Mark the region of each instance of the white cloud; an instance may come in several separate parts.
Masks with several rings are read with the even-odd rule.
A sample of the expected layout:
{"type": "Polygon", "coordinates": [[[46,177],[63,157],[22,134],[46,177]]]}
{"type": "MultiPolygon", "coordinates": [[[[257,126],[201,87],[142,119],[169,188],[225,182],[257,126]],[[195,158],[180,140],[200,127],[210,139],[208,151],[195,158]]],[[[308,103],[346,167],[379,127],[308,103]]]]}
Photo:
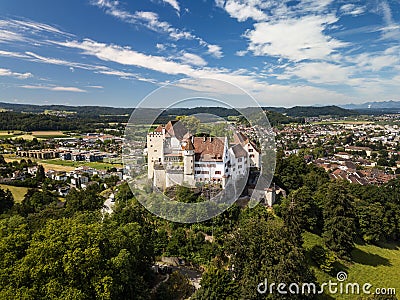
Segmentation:
{"type": "Polygon", "coordinates": [[[386,1],[380,1],[379,4],[378,13],[380,13],[381,14],[386,25],[385,27],[381,29],[382,33],[382,38],[385,39],[390,39],[399,40],[400,38],[400,25],[394,21],[392,14],[392,11],[388,2],[386,1]]]}
{"type": "Polygon", "coordinates": [[[13,77],[19,79],[25,79],[33,77],[33,75],[32,74],[28,72],[26,73],[22,73],[14,72],[8,69],[0,68],[0,76],[13,77]]]}
{"type": "Polygon", "coordinates": [[[340,12],[344,15],[348,15],[357,16],[362,14],[365,13],[366,9],[364,6],[356,6],[355,4],[349,3],[347,4],[345,4],[340,7],[340,12]]]}
{"type": "Polygon", "coordinates": [[[22,88],[29,89],[42,89],[51,91],[70,92],[76,92],[83,93],[88,91],[75,87],[55,86],[49,86],[31,85],[23,85],[22,88]]]}
{"type": "Polygon", "coordinates": [[[67,37],[72,37],[72,35],[61,30],[55,27],[42,23],[25,20],[8,19],[0,20],[0,42],[4,43],[19,42],[24,42],[29,41],[33,43],[39,43],[40,39],[37,38],[40,37],[44,34],[49,34],[62,36],[67,37]],[[27,37],[29,34],[30,38],[27,37]]]}
{"type": "Polygon", "coordinates": [[[165,51],[166,50],[166,46],[163,44],[157,43],[156,46],[157,49],[161,51],[165,51]]]}
{"type": "Polygon", "coordinates": [[[115,70],[110,69],[108,70],[96,71],[95,73],[107,75],[117,76],[123,79],[132,79],[132,78],[140,81],[153,83],[157,83],[157,81],[153,79],[146,78],[134,73],[130,72],[115,70]]]}
{"type": "Polygon", "coordinates": [[[328,7],[335,1],[331,0],[301,0],[299,4],[296,6],[294,6],[292,12],[295,13],[303,13],[307,14],[314,13],[319,13],[317,14],[326,13],[328,9],[328,7]]]}
{"type": "Polygon", "coordinates": [[[293,3],[295,1],[284,0],[286,1],[256,0],[215,0],[216,5],[226,11],[231,17],[236,19],[241,22],[251,19],[257,22],[264,21],[277,21],[283,19],[291,18],[308,15],[325,14],[329,11],[329,7],[333,2],[333,0],[299,0],[297,4],[293,3]],[[291,5],[287,5],[288,2],[292,2],[291,5]]]}
{"type": "Polygon", "coordinates": [[[315,15],[311,15],[296,19],[288,19],[270,23],[266,22],[258,23],[254,25],[254,30],[249,30],[245,35],[250,41],[248,50],[259,56],[266,55],[285,58],[295,61],[300,61],[306,59],[325,59],[339,48],[346,46],[348,44],[325,35],[324,32],[328,25],[335,23],[338,19],[333,15],[319,16],[315,15]]]}
{"type": "Polygon", "coordinates": [[[88,39],[81,42],[76,41],[62,42],[54,42],[62,46],[84,50],[83,53],[87,55],[92,55],[104,61],[109,61],[116,62],[123,65],[128,65],[140,67],[172,75],[183,74],[189,74],[194,70],[190,66],[165,59],[165,57],[148,55],[132,50],[127,47],[123,47],[115,45],[108,45],[103,43],[99,43],[88,39]]]}
{"type": "Polygon", "coordinates": [[[24,54],[16,52],[13,52],[0,50],[0,56],[6,57],[19,58],[28,58],[28,56],[24,54]]]}
{"type": "Polygon", "coordinates": [[[216,45],[208,44],[207,46],[208,50],[207,52],[211,55],[216,58],[222,58],[223,56],[222,48],[220,46],[216,45]]]}
{"type": "Polygon", "coordinates": [[[164,2],[170,5],[179,13],[180,11],[180,7],[178,1],[174,0],[161,0],[164,2]]]}
{"type": "Polygon", "coordinates": [[[285,75],[281,77],[286,80],[285,76],[293,77],[294,76],[301,78],[313,83],[322,84],[345,84],[349,83],[349,77],[353,73],[350,67],[343,67],[339,65],[323,62],[312,62],[308,63],[303,63],[297,64],[293,67],[286,68],[285,75]]]}
{"type": "Polygon", "coordinates": [[[398,55],[379,55],[367,53],[364,53],[357,56],[352,59],[358,66],[364,70],[371,71],[379,71],[383,69],[388,67],[392,67],[397,65],[400,63],[400,59],[398,55]]]}
{"type": "Polygon", "coordinates": [[[195,66],[206,66],[207,64],[207,62],[201,57],[195,54],[184,52],[178,57],[179,61],[180,59],[183,63],[195,66]]]}
{"type": "Polygon", "coordinates": [[[0,29],[0,42],[4,43],[8,43],[18,41],[24,41],[25,39],[25,37],[21,34],[14,32],[8,30],[0,29]]]}
{"type": "Polygon", "coordinates": [[[95,85],[91,85],[87,86],[87,88],[100,89],[104,89],[104,87],[103,86],[95,85]]]}
{"type": "Polygon", "coordinates": [[[142,81],[150,82],[155,83],[156,81],[152,79],[148,79],[134,73],[116,70],[105,66],[99,65],[94,65],[74,62],[55,58],[47,57],[42,56],[32,52],[26,52],[25,54],[14,52],[0,51],[0,56],[12,57],[25,59],[30,61],[48,64],[63,66],[67,67],[71,70],[80,69],[94,71],[94,73],[115,76],[125,79],[136,79],[142,81]]]}
{"type": "Polygon", "coordinates": [[[236,18],[240,22],[246,21],[248,19],[252,19],[256,21],[261,21],[267,18],[266,14],[259,8],[258,1],[231,0],[225,0],[227,1],[220,0],[216,1],[217,6],[223,8],[232,18],[236,18]]]}
{"type": "MultiPolygon", "coordinates": [[[[100,43],[90,40],[85,40],[81,42],[76,41],[61,43],[58,45],[79,49],[86,55],[92,55],[104,61],[110,61],[124,65],[144,68],[166,74],[175,76],[170,80],[176,80],[175,75],[182,75],[192,78],[211,78],[228,82],[240,87],[252,94],[260,101],[265,104],[288,105],[297,102],[304,103],[309,100],[311,104],[316,99],[336,100],[340,98],[344,99],[344,95],[321,88],[306,86],[305,85],[291,86],[275,84],[271,84],[252,74],[248,74],[247,70],[239,70],[233,71],[228,69],[204,67],[196,68],[187,64],[170,61],[163,57],[144,54],[125,47],[100,43]]],[[[206,91],[208,87],[194,84],[186,87],[193,90],[206,91]]],[[[222,91],[229,94],[232,91],[222,91]]]]}
{"type": "Polygon", "coordinates": [[[235,53],[236,55],[241,57],[246,55],[248,52],[248,50],[240,50],[242,51],[238,51],[235,53]]]}
{"type": "Polygon", "coordinates": [[[103,0],[97,0],[92,2],[92,5],[105,9],[106,13],[119,19],[127,23],[134,24],[139,24],[155,32],[167,34],[172,39],[177,41],[180,40],[192,40],[197,41],[199,45],[207,48],[210,54],[218,58],[222,57],[221,49],[219,46],[210,44],[201,38],[190,32],[176,28],[167,22],[159,20],[159,17],[157,13],[146,11],[137,11],[133,13],[119,8],[117,1],[103,0]]]}
{"type": "Polygon", "coordinates": [[[43,31],[61,35],[66,36],[72,36],[74,35],[65,32],[53,26],[47,24],[26,20],[9,20],[9,22],[11,22],[17,25],[18,27],[28,29],[32,32],[32,31],[37,32],[43,32],[43,31]]]}

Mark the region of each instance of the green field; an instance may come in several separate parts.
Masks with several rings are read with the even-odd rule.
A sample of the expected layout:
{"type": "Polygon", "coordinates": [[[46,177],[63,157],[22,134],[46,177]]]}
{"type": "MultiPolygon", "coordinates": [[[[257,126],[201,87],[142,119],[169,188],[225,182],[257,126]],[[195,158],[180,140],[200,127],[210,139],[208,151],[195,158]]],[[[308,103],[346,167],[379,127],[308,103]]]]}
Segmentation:
{"type": "Polygon", "coordinates": [[[15,202],[20,203],[23,199],[25,195],[28,190],[28,188],[24,187],[17,187],[8,185],[0,184],[0,188],[1,188],[4,190],[9,189],[10,191],[13,195],[15,202]]]}
{"type": "MultiPolygon", "coordinates": [[[[349,262],[340,261],[340,269],[347,273],[348,279],[343,283],[358,283],[361,287],[366,283],[372,284],[371,292],[375,291],[375,288],[395,288],[397,292],[400,292],[400,244],[384,244],[380,247],[373,245],[357,245],[352,253],[353,261],[349,262]]],[[[304,248],[309,249],[315,245],[323,245],[323,241],[321,237],[310,233],[304,233],[304,248]]],[[[320,284],[328,281],[337,282],[336,278],[329,275],[316,267],[312,267],[317,279],[320,284]]],[[[333,298],[326,297],[325,299],[364,299],[369,295],[332,295],[333,298]]]]}
{"type": "Polygon", "coordinates": [[[123,164],[113,164],[102,162],[83,162],[67,161],[56,159],[52,159],[48,160],[38,160],[39,164],[41,162],[48,164],[51,164],[61,166],[73,167],[86,166],[91,167],[98,170],[104,170],[109,169],[114,167],[117,168],[121,168],[123,164]]]}

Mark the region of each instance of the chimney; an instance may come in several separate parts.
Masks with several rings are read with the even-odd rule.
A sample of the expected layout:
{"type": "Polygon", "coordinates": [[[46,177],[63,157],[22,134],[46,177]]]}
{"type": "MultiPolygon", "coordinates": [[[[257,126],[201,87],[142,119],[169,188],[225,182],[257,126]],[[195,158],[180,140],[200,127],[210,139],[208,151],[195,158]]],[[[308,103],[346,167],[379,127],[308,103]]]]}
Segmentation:
{"type": "Polygon", "coordinates": [[[194,145],[194,136],[191,136],[191,141],[194,145]]]}
{"type": "Polygon", "coordinates": [[[203,137],[203,142],[206,142],[206,136],[203,137]]]}
{"type": "Polygon", "coordinates": [[[209,140],[211,144],[212,141],[212,137],[210,135],[209,140]]]}

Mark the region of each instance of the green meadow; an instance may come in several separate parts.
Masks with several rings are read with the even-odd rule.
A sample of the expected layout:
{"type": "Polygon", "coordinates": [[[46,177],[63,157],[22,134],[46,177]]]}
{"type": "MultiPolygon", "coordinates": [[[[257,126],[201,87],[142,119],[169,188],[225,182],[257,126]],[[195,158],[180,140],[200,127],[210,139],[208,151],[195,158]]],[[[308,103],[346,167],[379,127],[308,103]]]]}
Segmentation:
{"type": "MultiPolygon", "coordinates": [[[[400,292],[400,244],[393,244],[369,245],[366,244],[362,245],[357,244],[352,253],[352,262],[342,261],[338,261],[338,271],[343,271],[347,273],[347,280],[343,283],[358,283],[362,287],[366,282],[372,285],[370,292],[374,292],[376,288],[395,288],[397,292],[400,292]]],[[[316,235],[306,232],[303,237],[305,249],[310,249],[315,245],[324,245],[322,238],[316,235]]],[[[332,276],[324,272],[313,264],[312,268],[319,283],[321,284],[330,280],[337,282],[336,276],[332,276]]],[[[351,295],[340,294],[336,295],[324,295],[320,299],[366,299],[368,295],[351,295]]]]}

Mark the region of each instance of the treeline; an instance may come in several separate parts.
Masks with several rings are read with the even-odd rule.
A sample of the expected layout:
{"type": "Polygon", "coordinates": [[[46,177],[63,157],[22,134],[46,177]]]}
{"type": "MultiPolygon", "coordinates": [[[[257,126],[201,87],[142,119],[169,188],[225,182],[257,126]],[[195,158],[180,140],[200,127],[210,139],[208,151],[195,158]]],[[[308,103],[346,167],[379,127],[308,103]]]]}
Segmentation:
{"type": "Polygon", "coordinates": [[[54,111],[61,111],[73,112],[77,114],[75,115],[86,117],[97,117],[101,115],[130,115],[134,109],[130,108],[119,108],[113,107],[91,106],[76,106],[54,105],[38,105],[26,104],[4,103],[0,103],[0,108],[11,110],[15,112],[33,113],[38,114],[42,113],[47,110],[54,111]]]}
{"type": "MultiPolygon", "coordinates": [[[[119,116],[107,115],[102,116],[98,115],[94,117],[88,115],[82,114],[67,116],[57,116],[42,114],[10,112],[0,112],[0,130],[38,131],[54,130],[67,131],[79,131],[86,132],[107,127],[108,129],[110,127],[109,123],[117,123],[121,126],[129,121],[129,116],[119,116]]],[[[265,111],[271,125],[285,124],[293,122],[299,122],[302,120],[290,118],[275,112],[265,111]]],[[[182,110],[178,109],[173,115],[168,112],[163,113],[154,121],[157,123],[165,123],[176,118],[175,113],[178,113],[182,110]]],[[[144,110],[140,116],[144,122],[149,121],[146,117],[146,113],[144,110]]],[[[217,116],[219,112],[223,117],[227,117],[227,112],[222,112],[219,110],[213,113],[217,116]]],[[[238,115],[237,111],[234,116],[238,115]]],[[[136,120],[138,123],[140,120],[136,120]]]]}
{"type": "MultiPolygon", "coordinates": [[[[109,116],[109,115],[120,116],[126,115],[129,116],[133,112],[134,108],[109,107],[97,106],[76,106],[54,105],[38,105],[26,104],[4,103],[0,103],[0,108],[11,110],[15,112],[36,113],[42,113],[47,110],[56,111],[61,111],[74,112],[79,116],[88,117],[109,116]]],[[[294,117],[317,117],[321,115],[344,116],[358,115],[360,113],[355,110],[351,110],[332,105],[333,106],[297,106],[289,108],[281,107],[261,107],[265,111],[272,111],[294,117]]],[[[230,109],[222,107],[197,107],[193,108],[172,108],[167,110],[166,113],[172,116],[187,115],[191,115],[201,113],[210,113],[224,118],[230,116],[238,116],[239,114],[236,109],[230,109]]],[[[252,108],[244,108],[244,110],[250,109],[252,108]]]]}
{"type": "Polygon", "coordinates": [[[308,106],[297,106],[289,108],[284,111],[287,115],[294,117],[310,117],[327,116],[346,117],[351,116],[355,116],[359,115],[359,112],[338,107],[339,106],[324,106],[320,107],[308,106]]]}
{"type": "Polygon", "coordinates": [[[106,127],[109,127],[108,123],[127,122],[128,118],[126,117],[95,117],[97,118],[78,116],[64,117],[41,114],[10,112],[0,112],[0,130],[6,130],[35,131],[57,130],[64,131],[83,131],[87,132],[106,127]]]}

